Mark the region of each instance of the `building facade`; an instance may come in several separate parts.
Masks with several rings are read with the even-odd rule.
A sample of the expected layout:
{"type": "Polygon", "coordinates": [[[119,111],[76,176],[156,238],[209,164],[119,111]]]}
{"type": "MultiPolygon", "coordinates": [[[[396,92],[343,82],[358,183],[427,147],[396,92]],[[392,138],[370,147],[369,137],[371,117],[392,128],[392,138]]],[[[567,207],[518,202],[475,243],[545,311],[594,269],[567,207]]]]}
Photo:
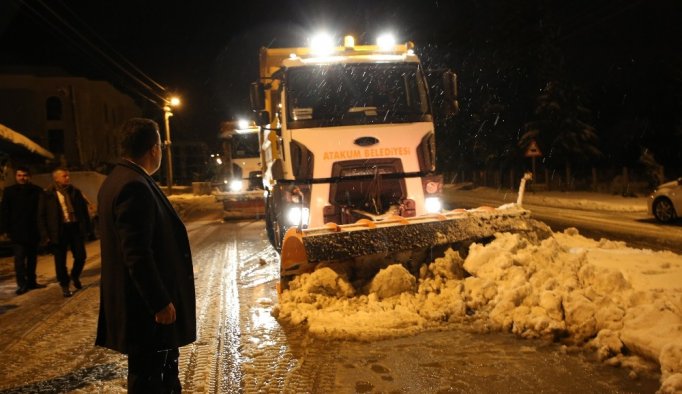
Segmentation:
{"type": "MultiPolygon", "coordinates": [[[[211,176],[210,172],[209,159],[210,155],[208,145],[200,141],[180,141],[175,141],[171,144],[173,168],[174,174],[173,179],[175,185],[191,185],[192,182],[209,180],[211,176]]],[[[164,154],[161,170],[156,174],[162,182],[166,182],[166,161],[167,157],[164,154]]]]}
{"type": "Polygon", "coordinates": [[[65,75],[57,70],[41,69],[40,70],[18,71],[0,70],[0,122],[14,130],[19,132],[53,153],[58,164],[77,169],[95,170],[104,168],[118,159],[120,137],[118,129],[123,122],[131,117],[140,116],[141,110],[133,99],[121,92],[107,82],[65,75]]]}

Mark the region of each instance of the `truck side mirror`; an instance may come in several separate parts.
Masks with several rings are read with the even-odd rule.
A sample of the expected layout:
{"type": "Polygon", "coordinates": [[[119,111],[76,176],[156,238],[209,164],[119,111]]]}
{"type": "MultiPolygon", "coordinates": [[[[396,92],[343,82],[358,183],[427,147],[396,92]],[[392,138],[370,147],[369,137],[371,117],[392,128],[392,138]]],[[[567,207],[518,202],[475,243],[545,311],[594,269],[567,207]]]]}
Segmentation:
{"type": "Polygon", "coordinates": [[[250,86],[250,102],[252,111],[257,112],[263,110],[265,107],[265,102],[264,87],[263,83],[257,82],[252,82],[250,86]]]}
{"type": "Polygon", "coordinates": [[[457,75],[449,70],[443,73],[443,83],[445,95],[446,115],[451,116],[457,115],[459,111],[458,92],[457,79],[457,75]]]}

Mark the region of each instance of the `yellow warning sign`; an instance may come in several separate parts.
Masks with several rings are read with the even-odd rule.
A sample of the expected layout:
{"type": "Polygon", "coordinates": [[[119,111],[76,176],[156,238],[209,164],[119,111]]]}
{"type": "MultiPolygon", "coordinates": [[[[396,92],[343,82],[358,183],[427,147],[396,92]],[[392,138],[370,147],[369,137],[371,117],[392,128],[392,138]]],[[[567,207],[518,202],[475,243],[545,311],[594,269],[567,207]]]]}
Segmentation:
{"type": "Polygon", "coordinates": [[[527,157],[538,157],[542,156],[542,153],[539,148],[535,140],[531,140],[531,141],[525,153],[526,158],[527,157]]]}

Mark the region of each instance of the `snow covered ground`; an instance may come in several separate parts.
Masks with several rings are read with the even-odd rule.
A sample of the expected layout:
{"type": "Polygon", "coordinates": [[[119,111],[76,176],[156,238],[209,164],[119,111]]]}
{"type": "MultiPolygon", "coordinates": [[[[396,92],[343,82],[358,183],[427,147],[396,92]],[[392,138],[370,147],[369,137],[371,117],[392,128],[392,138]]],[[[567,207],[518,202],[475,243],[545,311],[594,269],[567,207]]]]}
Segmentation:
{"type": "MultiPolygon", "coordinates": [[[[464,323],[483,332],[494,330],[511,332],[523,338],[546,338],[564,343],[567,349],[576,346],[593,350],[603,362],[630,369],[633,377],[650,367],[652,361],[660,365],[661,393],[682,392],[682,256],[671,252],[629,248],[622,242],[584,238],[576,229],[569,229],[537,243],[516,234],[500,234],[488,245],[473,244],[464,258],[454,251],[422,268],[417,278],[400,265],[392,265],[381,271],[365,288],[355,289],[338,269],[324,268],[297,278],[283,294],[273,313],[283,323],[306,326],[312,334],[328,338],[364,340],[410,335],[423,331],[446,329],[451,325],[464,323]]],[[[631,198],[595,193],[530,192],[523,201],[560,206],[622,212],[641,212],[646,210],[646,197],[631,198]]],[[[170,197],[183,216],[200,216],[219,207],[212,196],[179,195],[170,197]]],[[[482,188],[474,191],[482,195],[501,192],[482,188]]],[[[508,201],[516,201],[516,194],[510,192],[508,201]]]]}
{"type": "MultiPolygon", "coordinates": [[[[575,209],[581,209],[614,212],[646,212],[648,196],[626,197],[617,194],[599,193],[580,191],[567,192],[557,191],[548,191],[534,192],[531,185],[524,195],[523,202],[530,204],[552,207],[557,207],[575,209]]],[[[480,197],[501,200],[508,203],[517,201],[517,193],[514,191],[484,187],[478,187],[467,191],[480,197]]],[[[458,185],[450,184],[444,186],[446,192],[451,189],[467,188],[471,185],[464,184],[458,185]]]]}
{"type": "MultiPolygon", "coordinates": [[[[400,266],[390,265],[363,289],[354,289],[343,277],[343,273],[326,269],[298,278],[280,300],[273,313],[281,323],[306,327],[313,335],[362,341],[382,338],[413,335],[426,330],[448,330],[447,334],[463,324],[473,330],[511,332],[522,338],[545,338],[565,344],[561,348],[567,352],[582,348],[594,351],[605,363],[623,367],[635,378],[648,368],[660,369],[662,393],[682,392],[682,256],[670,252],[633,249],[615,241],[586,239],[572,229],[539,242],[533,242],[514,234],[501,234],[488,245],[473,245],[464,258],[452,252],[412,275],[400,266]]],[[[21,340],[10,351],[25,354],[14,365],[21,365],[22,376],[12,369],[14,378],[29,376],[42,382],[46,374],[71,376],[69,366],[82,365],[84,356],[92,354],[93,307],[77,311],[76,306],[96,305],[98,271],[91,264],[98,259],[98,242],[89,243],[84,291],[64,301],[54,281],[54,269],[51,256],[40,256],[39,281],[51,286],[15,297],[13,280],[7,280],[2,291],[12,308],[28,307],[43,297],[46,301],[37,312],[43,315],[40,330],[32,329],[30,335],[16,334],[21,340]],[[53,326],[58,317],[81,312],[79,320],[66,319],[53,326]],[[62,335],[77,335],[74,341],[54,340],[62,335]],[[50,334],[36,343],[32,340],[43,332],[50,334]],[[61,366],[57,369],[46,368],[53,361],[61,366]],[[79,354],[75,359],[63,358],[64,354],[79,354]],[[68,331],[74,323],[83,331],[68,331]],[[42,309],[52,311],[47,321],[42,309]],[[72,348],[89,349],[81,355],[72,348]],[[61,312],[54,314],[55,304],[61,312]]],[[[221,218],[222,206],[214,197],[185,194],[169,198],[185,220],[221,218]]],[[[643,209],[638,201],[617,196],[582,194],[537,195],[533,198],[550,198],[562,207],[580,204],[580,200],[602,202],[599,209],[623,209],[623,200],[633,209],[643,209]]],[[[89,375],[107,393],[114,387],[124,391],[124,360],[116,356],[103,372],[89,375]],[[120,375],[112,381],[111,372],[120,375]]],[[[201,360],[216,360],[216,352],[206,350],[220,337],[210,330],[216,327],[204,322],[207,341],[199,341],[187,361],[201,352],[201,360]]],[[[255,341],[243,354],[262,353],[271,333],[250,327],[244,340],[255,341]]],[[[265,314],[272,304],[271,299],[254,293],[248,304],[265,314]]],[[[216,369],[188,369],[194,385],[209,384],[201,377],[216,369]]],[[[223,289],[208,281],[198,293],[214,288],[216,295],[223,289]]],[[[238,305],[235,297],[216,296],[211,292],[207,300],[228,299],[238,305]]],[[[11,277],[10,257],[5,257],[4,276],[11,277]]],[[[276,274],[277,266],[268,266],[267,282],[276,274]]],[[[261,364],[246,363],[247,368],[262,371],[261,364]]],[[[216,272],[225,273],[223,265],[215,264],[216,272]]],[[[78,382],[83,379],[79,369],[73,376],[78,382]]],[[[231,291],[244,283],[235,279],[231,291]]],[[[191,234],[195,226],[188,222],[188,229],[191,234]]],[[[92,385],[79,392],[92,392],[92,385]]],[[[196,232],[194,240],[206,236],[196,232]]],[[[254,270],[254,275],[262,275],[261,270],[254,270]]],[[[211,304],[217,312],[222,307],[211,304]]]]}
{"type": "MultiPolygon", "coordinates": [[[[290,283],[273,313],[282,323],[305,325],[312,334],[323,337],[364,340],[410,335],[426,330],[447,329],[449,325],[465,323],[483,332],[491,330],[508,331],[525,338],[545,338],[560,341],[568,346],[592,348],[603,362],[628,368],[633,376],[644,371],[653,360],[660,365],[661,393],[682,392],[682,256],[670,252],[628,248],[624,243],[607,240],[594,240],[583,237],[573,228],[540,241],[533,241],[516,234],[498,234],[495,240],[487,245],[473,244],[464,258],[452,251],[421,269],[416,277],[398,263],[381,270],[366,287],[355,289],[342,269],[325,267],[301,276],[290,283]]],[[[546,205],[576,206],[587,202],[592,209],[599,200],[598,209],[621,211],[645,211],[645,198],[626,200],[590,193],[552,195],[528,194],[526,200],[543,198],[546,205]]],[[[511,194],[510,201],[516,201],[516,196],[511,194]]]]}
{"type": "Polygon", "coordinates": [[[169,200],[182,220],[186,222],[196,220],[200,220],[206,217],[220,217],[223,208],[221,203],[216,200],[215,196],[211,195],[203,195],[199,196],[187,193],[182,194],[174,194],[169,197],[169,200]]]}

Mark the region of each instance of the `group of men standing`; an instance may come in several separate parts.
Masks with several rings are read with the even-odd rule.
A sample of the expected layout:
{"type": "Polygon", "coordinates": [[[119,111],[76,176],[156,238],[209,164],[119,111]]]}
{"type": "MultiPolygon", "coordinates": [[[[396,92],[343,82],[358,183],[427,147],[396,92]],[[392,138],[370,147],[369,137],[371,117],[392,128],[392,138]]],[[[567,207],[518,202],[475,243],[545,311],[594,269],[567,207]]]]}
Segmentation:
{"type": "Polygon", "coordinates": [[[25,167],[18,167],[15,174],[16,184],[5,188],[0,206],[0,233],[7,235],[13,244],[15,269],[17,287],[16,294],[21,295],[32,289],[47,287],[37,282],[36,277],[37,254],[40,247],[44,246],[54,257],[56,276],[65,298],[72,295],[70,284],[76,289],[82,289],[80,278],[86,259],[85,241],[91,227],[87,200],[79,189],[71,185],[69,171],[64,168],[58,168],[52,172],[54,183],[45,190],[30,182],[30,170],[25,167]],[[70,274],[67,268],[67,250],[71,250],[73,257],[73,264],[70,274]]]}
{"type": "MultiPolygon", "coordinates": [[[[189,239],[184,224],[152,177],[160,167],[164,148],[157,123],[150,119],[132,118],[121,127],[121,143],[122,157],[105,180],[98,193],[98,208],[101,257],[100,305],[95,344],[128,355],[128,393],[178,393],[182,391],[178,368],[179,348],[196,340],[196,324],[194,272],[189,239]]],[[[7,233],[15,245],[15,259],[18,289],[16,294],[22,294],[30,289],[44,287],[35,280],[36,256],[39,245],[49,245],[54,257],[57,278],[66,297],[71,296],[70,283],[77,289],[81,288],[80,277],[86,257],[84,242],[89,225],[88,204],[80,190],[70,185],[69,171],[62,168],[53,171],[54,184],[45,191],[29,182],[30,174],[27,168],[19,168],[16,173],[17,184],[6,188],[0,208],[0,233],[7,233]],[[69,275],[66,265],[66,255],[69,248],[74,256],[74,263],[69,275]]]]}

